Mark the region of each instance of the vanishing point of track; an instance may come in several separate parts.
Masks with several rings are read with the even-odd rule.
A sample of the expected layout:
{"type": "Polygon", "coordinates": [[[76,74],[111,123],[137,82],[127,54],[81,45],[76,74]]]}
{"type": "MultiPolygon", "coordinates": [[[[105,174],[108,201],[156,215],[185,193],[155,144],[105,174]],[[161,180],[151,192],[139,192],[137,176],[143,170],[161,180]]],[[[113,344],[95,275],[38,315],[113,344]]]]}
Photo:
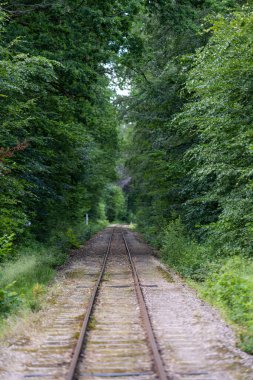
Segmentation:
{"type": "MultiPolygon", "coordinates": [[[[152,327],[139,279],[131,253],[129,246],[128,246],[126,238],[123,232],[121,234],[126,250],[129,261],[134,282],[135,291],[139,306],[146,337],[152,358],[154,370],[159,380],[169,380],[165,370],[163,361],[159,351],[152,327]]],[[[108,257],[110,253],[113,236],[115,232],[115,228],[114,228],[110,237],[99,274],[91,295],[90,299],[80,332],[79,338],[75,348],[74,352],[67,376],[66,375],[66,380],[74,380],[78,378],[77,373],[77,369],[81,354],[85,351],[85,339],[89,328],[89,324],[97,298],[99,295],[99,289],[103,279],[108,257]]]]}

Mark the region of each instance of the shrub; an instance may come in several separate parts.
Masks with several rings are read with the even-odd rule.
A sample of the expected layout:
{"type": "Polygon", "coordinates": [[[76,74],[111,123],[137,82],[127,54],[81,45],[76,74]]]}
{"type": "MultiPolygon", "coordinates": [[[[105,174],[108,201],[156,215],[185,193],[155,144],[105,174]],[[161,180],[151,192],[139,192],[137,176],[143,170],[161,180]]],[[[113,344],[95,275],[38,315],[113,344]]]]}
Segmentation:
{"type": "Polygon", "coordinates": [[[239,256],[235,256],[224,260],[223,264],[219,270],[209,275],[204,285],[202,292],[202,294],[222,307],[232,321],[240,325],[245,329],[241,334],[240,338],[243,345],[247,346],[247,351],[253,352],[253,283],[252,279],[253,271],[253,264],[251,260],[239,256]]]}
{"type": "Polygon", "coordinates": [[[79,243],[78,238],[77,236],[73,230],[72,228],[68,228],[67,232],[66,230],[67,246],[68,244],[70,248],[79,248],[80,246],[80,241],[79,243]]]}
{"type": "Polygon", "coordinates": [[[250,260],[238,256],[234,256],[226,260],[219,270],[209,275],[205,283],[205,289],[203,293],[220,302],[230,310],[230,317],[233,321],[237,322],[242,320],[247,321],[253,321],[253,286],[251,278],[253,271],[253,266],[250,260]]]}
{"type": "Polygon", "coordinates": [[[12,234],[8,235],[6,234],[1,237],[0,238],[0,259],[1,261],[5,258],[12,254],[13,252],[13,246],[14,234],[12,234]]]}
{"type": "Polygon", "coordinates": [[[253,269],[253,264],[251,260],[239,256],[235,256],[224,260],[223,264],[220,269],[209,275],[205,282],[202,290],[202,294],[225,310],[226,315],[234,322],[242,327],[240,334],[240,344],[242,348],[248,352],[253,353],[253,283],[252,279],[253,269]]]}
{"type": "Polygon", "coordinates": [[[200,281],[204,280],[212,266],[210,254],[207,247],[200,245],[189,237],[185,228],[179,219],[177,219],[168,224],[164,231],[162,242],[161,254],[164,261],[178,271],[184,276],[200,281]]]}
{"type": "Polygon", "coordinates": [[[10,311],[20,305],[20,298],[17,293],[18,292],[13,291],[12,288],[13,287],[15,282],[12,283],[7,285],[3,287],[0,287],[0,314],[4,315],[4,316],[8,314],[10,311]]]}

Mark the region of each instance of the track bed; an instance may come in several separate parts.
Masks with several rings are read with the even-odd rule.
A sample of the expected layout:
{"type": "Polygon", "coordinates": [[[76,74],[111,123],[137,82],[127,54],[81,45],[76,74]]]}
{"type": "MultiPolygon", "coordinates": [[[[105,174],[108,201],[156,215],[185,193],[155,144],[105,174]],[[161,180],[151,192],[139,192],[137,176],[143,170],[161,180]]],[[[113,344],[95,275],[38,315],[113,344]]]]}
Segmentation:
{"type": "Polygon", "coordinates": [[[13,335],[1,342],[0,355],[0,378],[4,380],[33,379],[60,380],[73,379],[100,380],[104,379],[141,380],[169,379],[182,380],[253,380],[253,361],[252,357],[236,349],[234,335],[215,310],[197,298],[195,292],[188,288],[173,272],[169,273],[158,260],[153,257],[149,248],[137,235],[124,227],[114,226],[98,234],[76,253],[68,265],[59,275],[46,308],[27,321],[19,322],[19,330],[13,335]],[[83,325],[85,319],[87,330],[83,325]]]}

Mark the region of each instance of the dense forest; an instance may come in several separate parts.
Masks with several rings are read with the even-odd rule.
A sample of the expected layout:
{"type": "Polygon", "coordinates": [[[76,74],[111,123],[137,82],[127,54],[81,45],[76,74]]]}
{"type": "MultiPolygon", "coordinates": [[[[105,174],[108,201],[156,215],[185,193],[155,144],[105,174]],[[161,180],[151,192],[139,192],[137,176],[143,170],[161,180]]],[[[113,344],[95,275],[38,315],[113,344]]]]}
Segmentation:
{"type": "Polygon", "coordinates": [[[113,221],[124,207],[124,198],[117,184],[116,160],[119,154],[118,115],[112,101],[114,94],[110,87],[112,63],[126,43],[138,7],[134,1],[55,1],[3,1],[1,11],[1,52],[0,65],[1,75],[0,178],[0,258],[2,265],[0,280],[0,311],[6,315],[14,306],[25,302],[33,309],[38,308],[37,295],[43,291],[43,286],[53,275],[54,268],[65,260],[66,249],[77,246],[94,232],[105,225],[105,220],[113,221]],[[90,226],[84,226],[85,213],[89,214],[90,226]],[[119,206],[115,212],[114,204],[119,206]]]}
{"type": "Polygon", "coordinates": [[[251,1],[221,0],[129,0],[95,1],[87,0],[25,1],[19,2],[5,0],[1,8],[1,67],[0,188],[0,258],[2,267],[0,278],[0,310],[4,316],[24,302],[34,310],[39,307],[38,294],[43,293],[44,286],[53,275],[55,267],[65,261],[66,250],[79,244],[108,221],[127,220],[134,223],[152,245],[159,248],[164,261],[191,282],[203,296],[218,305],[232,322],[237,324],[242,347],[250,353],[253,348],[253,273],[252,254],[253,232],[253,145],[252,141],[253,53],[253,7],[251,1]],[[128,88],[129,95],[122,96],[115,94],[115,87],[128,88]],[[125,177],[125,199],[119,185],[125,177]],[[89,226],[84,225],[84,217],[87,212],[90,218],[89,226]]]}
{"type": "Polygon", "coordinates": [[[155,1],[149,2],[145,10],[137,47],[133,46],[126,55],[125,75],[131,75],[132,93],[122,111],[127,128],[125,143],[126,164],[132,179],[132,184],[128,196],[128,203],[140,230],[151,243],[160,248],[163,259],[185,277],[194,282],[202,295],[221,307],[233,322],[241,324],[240,333],[242,347],[252,353],[253,335],[252,233],[253,229],[252,178],[253,159],[252,152],[252,119],[253,73],[252,58],[253,36],[253,9],[250,3],[235,1],[155,1]]]}

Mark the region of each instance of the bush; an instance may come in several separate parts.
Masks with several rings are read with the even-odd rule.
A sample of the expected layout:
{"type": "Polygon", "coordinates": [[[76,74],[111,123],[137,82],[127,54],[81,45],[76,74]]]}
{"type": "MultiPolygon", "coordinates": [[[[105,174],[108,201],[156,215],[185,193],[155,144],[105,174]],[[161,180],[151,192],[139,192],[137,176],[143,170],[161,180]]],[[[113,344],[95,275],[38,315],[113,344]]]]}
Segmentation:
{"type": "Polygon", "coordinates": [[[13,234],[11,234],[9,235],[6,234],[1,237],[0,238],[0,259],[1,261],[5,258],[12,254],[13,252],[13,240],[15,235],[13,234]]]}
{"type": "Polygon", "coordinates": [[[247,280],[242,276],[245,271],[243,258],[238,257],[234,257],[227,260],[224,264],[219,271],[212,274],[208,277],[205,283],[206,290],[206,294],[209,294],[213,297],[219,302],[231,309],[231,318],[235,321],[241,320],[241,318],[244,318],[249,315],[249,309],[253,310],[253,305],[251,302],[251,296],[247,282],[247,280]]]}
{"type": "Polygon", "coordinates": [[[177,219],[171,222],[164,230],[162,240],[161,255],[163,260],[179,272],[184,276],[200,281],[204,280],[210,270],[212,258],[210,257],[210,253],[206,246],[200,245],[189,237],[180,219],[177,219]]]}
{"type": "Polygon", "coordinates": [[[102,220],[94,222],[90,222],[87,226],[84,221],[78,224],[71,227],[61,226],[51,232],[51,236],[49,239],[50,245],[55,246],[60,250],[65,251],[71,249],[78,249],[83,242],[87,241],[90,237],[100,230],[106,227],[108,221],[102,220]]]}
{"type": "Polygon", "coordinates": [[[220,269],[212,273],[210,273],[204,284],[201,293],[210,300],[225,310],[226,315],[234,322],[242,327],[240,334],[241,347],[248,352],[253,353],[253,270],[253,264],[251,260],[239,256],[235,256],[224,260],[223,264],[220,269]]]}
{"type": "Polygon", "coordinates": [[[4,316],[8,314],[11,310],[15,309],[20,303],[20,298],[17,293],[18,292],[13,291],[12,288],[14,286],[15,282],[12,283],[4,287],[0,287],[0,314],[4,315],[4,316]]]}
{"type": "Polygon", "coordinates": [[[76,248],[78,249],[80,247],[80,243],[79,243],[77,235],[75,233],[72,228],[69,228],[66,232],[67,244],[68,244],[70,248],[76,248]]]}
{"type": "Polygon", "coordinates": [[[158,229],[156,226],[150,225],[152,226],[148,226],[140,227],[138,224],[138,230],[143,234],[146,241],[154,246],[154,247],[159,248],[161,247],[161,233],[159,233],[158,229]]]}

